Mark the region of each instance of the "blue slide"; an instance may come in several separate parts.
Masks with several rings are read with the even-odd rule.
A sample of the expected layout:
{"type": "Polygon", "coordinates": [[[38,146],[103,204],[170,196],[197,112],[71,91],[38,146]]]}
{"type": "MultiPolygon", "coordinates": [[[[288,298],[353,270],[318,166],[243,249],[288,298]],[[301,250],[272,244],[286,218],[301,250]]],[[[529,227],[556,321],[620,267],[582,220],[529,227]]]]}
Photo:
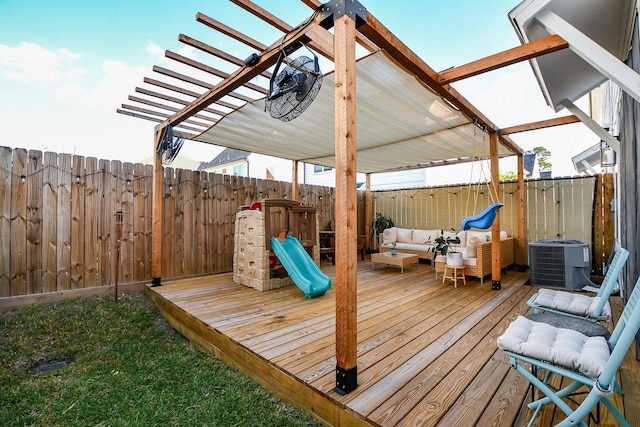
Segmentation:
{"type": "Polygon", "coordinates": [[[307,298],[311,298],[324,295],[327,290],[331,288],[331,279],[322,272],[297,239],[291,236],[286,236],[286,240],[275,237],[271,237],[271,247],[289,275],[297,286],[302,290],[307,298]]]}

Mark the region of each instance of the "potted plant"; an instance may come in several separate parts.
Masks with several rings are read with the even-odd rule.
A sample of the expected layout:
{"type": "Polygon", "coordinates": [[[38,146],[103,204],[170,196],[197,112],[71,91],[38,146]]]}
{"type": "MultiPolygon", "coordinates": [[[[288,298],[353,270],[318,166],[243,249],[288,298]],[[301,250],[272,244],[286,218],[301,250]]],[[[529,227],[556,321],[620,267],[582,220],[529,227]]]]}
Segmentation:
{"type": "Polygon", "coordinates": [[[452,266],[463,266],[463,261],[462,252],[458,252],[454,249],[461,243],[460,237],[456,234],[460,232],[452,228],[453,236],[449,235],[445,236],[444,230],[441,230],[440,236],[436,238],[434,242],[435,244],[432,249],[434,253],[434,262],[438,254],[439,254],[447,257],[446,264],[452,266]]]}
{"type": "Polygon", "coordinates": [[[372,226],[375,232],[372,238],[375,236],[375,241],[378,242],[379,240],[379,235],[383,233],[385,229],[392,228],[394,224],[391,218],[386,216],[379,212],[376,212],[376,216],[373,222],[372,221],[372,226]]]}

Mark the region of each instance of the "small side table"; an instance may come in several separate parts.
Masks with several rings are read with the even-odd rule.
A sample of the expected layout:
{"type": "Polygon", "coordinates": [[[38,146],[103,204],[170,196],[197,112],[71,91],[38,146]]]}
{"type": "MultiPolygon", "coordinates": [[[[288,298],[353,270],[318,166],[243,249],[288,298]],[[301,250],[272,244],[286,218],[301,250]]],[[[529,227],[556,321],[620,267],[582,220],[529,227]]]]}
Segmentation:
{"type": "Polygon", "coordinates": [[[445,264],[444,268],[443,279],[442,283],[445,283],[445,279],[449,279],[453,280],[454,288],[457,288],[457,281],[462,279],[463,284],[466,285],[465,270],[465,266],[453,266],[445,264]]]}

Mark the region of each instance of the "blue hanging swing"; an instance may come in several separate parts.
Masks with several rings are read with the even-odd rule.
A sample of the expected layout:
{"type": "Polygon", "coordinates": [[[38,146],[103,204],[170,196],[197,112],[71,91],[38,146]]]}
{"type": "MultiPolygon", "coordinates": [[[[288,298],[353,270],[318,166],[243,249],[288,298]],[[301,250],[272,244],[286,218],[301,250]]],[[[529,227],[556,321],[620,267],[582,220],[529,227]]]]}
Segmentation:
{"type": "Polygon", "coordinates": [[[462,223],[461,229],[466,231],[471,228],[482,229],[482,230],[490,228],[493,223],[495,219],[497,211],[505,205],[502,203],[493,203],[487,207],[484,211],[477,215],[470,216],[465,218],[462,223]]]}

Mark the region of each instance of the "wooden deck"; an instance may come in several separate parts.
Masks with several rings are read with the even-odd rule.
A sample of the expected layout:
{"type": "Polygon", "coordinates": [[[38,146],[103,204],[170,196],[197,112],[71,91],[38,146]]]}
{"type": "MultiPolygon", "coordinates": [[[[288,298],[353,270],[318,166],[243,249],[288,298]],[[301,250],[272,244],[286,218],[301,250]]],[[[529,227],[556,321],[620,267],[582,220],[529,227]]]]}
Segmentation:
{"type": "MultiPolygon", "coordinates": [[[[185,336],[270,389],[280,398],[315,415],[329,425],[432,426],[524,426],[531,415],[523,405],[529,401],[528,383],[508,365],[506,357],[496,348],[496,339],[516,316],[527,312],[526,301],[535,289],[525,284],[529,274],[510,271],[502,277],[502,290],[496,291],[470,277],[466,285],[455,287],[436,281],[434,267],[420,263],[417,269],[409,268],[402,275],[397,267],[375,268],[367,261],[358,264],[358,388],[344,397],[335,392],[335,293],[333,288],[323,297],[308,299],[295,286],[263,293],[232,282],[232,274],[226,274],[168,281],[160,287],[146,289],[171,324],[185,336]]],[[[617,403],[625,406],[627,419],[638,426],[639,364],[630,353],[621,372],[621,381],[626,393],[617,403]]],[[[604,407],[600,426],[616,426],[604,407]]],[[[536,425],[549,425],[553,414],[548,412],[536,425]]],[[[323,271],[334,279],[334,267],[323,263],[323,271]]],[[[620,312],[621,300],[615,297],[613,306],[617,317],[620,312]]]]}

